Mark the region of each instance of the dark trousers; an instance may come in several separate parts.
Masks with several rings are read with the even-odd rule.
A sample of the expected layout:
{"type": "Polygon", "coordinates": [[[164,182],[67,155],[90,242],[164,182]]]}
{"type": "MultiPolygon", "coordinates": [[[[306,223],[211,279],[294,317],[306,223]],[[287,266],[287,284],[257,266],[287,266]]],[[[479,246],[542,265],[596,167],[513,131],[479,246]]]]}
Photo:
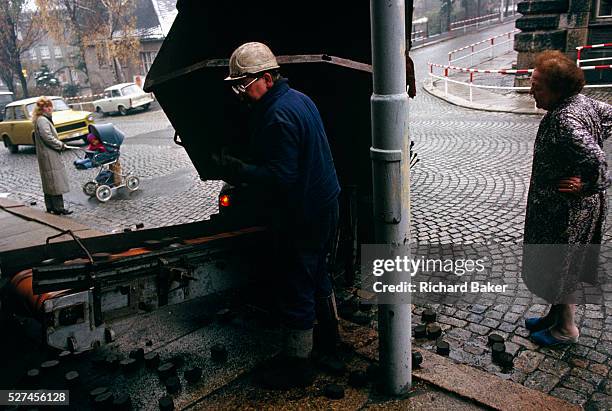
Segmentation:
{"type": "Polygon", "coordinates": [[[332,293],[332,285],[326,262],[326,258],[335,235],[338,221],[338,204],[335,199],[332,204],[310,219],[279,231],[276,244],[278,266],[276,270],[279,300],[283,325],[291,329],[305,330],[313,328],[315,319],[315,303],[316,299],[329,297],[332,293]]]}
{"type": "Polygon", "coordinates": [[[60,211],[64,210],[64,206],[63,197],[62,195],[50,195],[44,194],[45,203],[47,211],[51,212],[56,211],[60,211]]]}

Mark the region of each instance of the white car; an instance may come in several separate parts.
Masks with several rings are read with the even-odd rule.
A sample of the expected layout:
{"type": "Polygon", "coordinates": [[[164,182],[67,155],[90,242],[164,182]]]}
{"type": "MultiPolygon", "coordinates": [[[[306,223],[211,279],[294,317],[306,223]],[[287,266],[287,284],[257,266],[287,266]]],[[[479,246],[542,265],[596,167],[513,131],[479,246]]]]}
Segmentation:
{"type": "Polygon", "coordinates": [[[145,93],[139,86],[134,83],[124,83],[112,86],[104,90],[104,98],[92,102],[96,112],[103,115],[109,113],[118,113],[125,116],[131,109],[141,108],[145,110],[149,109],[150,105],[154,100],[152,93],[145,93]]]}

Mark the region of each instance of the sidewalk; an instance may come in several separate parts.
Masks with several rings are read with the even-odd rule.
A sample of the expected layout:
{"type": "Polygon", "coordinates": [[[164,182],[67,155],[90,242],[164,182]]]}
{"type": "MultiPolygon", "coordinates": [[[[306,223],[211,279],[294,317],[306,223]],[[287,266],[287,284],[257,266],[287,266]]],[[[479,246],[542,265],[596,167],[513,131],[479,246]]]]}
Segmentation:
{"type": "MultiPolygon", "coordinates": [[[[430,94],[454,105],[471,109],[494,112],[503,112],[519,114],[542,115],[546,112],[536,108],[533,98],[527,92],[510,90],[495,90],[472,87],[472,99],[467,84],[457,84],[450,81],[445,85],[445,80],[433,79],[429,77],[423,81],[423,88],[430,94]]],[[[507,87],[513,85],[515,75],[474,73],[473,85],[500,86],[507,87]]],[[[511,69],[516,59],[516,52],[512,51],[476,65],[478,69],[511,69]]],[[[612,104],[612,88],[602,89],[588,89],[584,88],[583,94],[602,101],[612,104]]],[[[451,71],[448,78],[455,81],[468,82],[470,73],[451,71]]],[[[461,67],[466,67],[465,63],[455,64],[461,67]]]]}

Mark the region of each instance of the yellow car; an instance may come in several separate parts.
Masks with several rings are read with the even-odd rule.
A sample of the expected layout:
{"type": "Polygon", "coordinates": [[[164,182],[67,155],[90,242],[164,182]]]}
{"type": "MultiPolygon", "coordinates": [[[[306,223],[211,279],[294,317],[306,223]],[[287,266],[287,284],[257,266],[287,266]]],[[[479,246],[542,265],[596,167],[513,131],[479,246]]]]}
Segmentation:
{"type": "MultiPolygon", "coordinates": [[[[12,153],[17,153],[20,145],[34,145],[34,126],[31,120],[32,112],[39,97],[16,101],[6,105],[4,109],[4,119],[0,124],[0,138],[3,142],[6,148],[12,153]]],[[[91,112],[83,111],[75,111],[70,108],[61,97],[48,97],[53,101],[54,110],[52,116],[54,124],[59,136],[60,140],[65,141],[81,140],[86,142],[86,137],[88,133],[88,126],[94,122],[94,119],[91,112]]]]}

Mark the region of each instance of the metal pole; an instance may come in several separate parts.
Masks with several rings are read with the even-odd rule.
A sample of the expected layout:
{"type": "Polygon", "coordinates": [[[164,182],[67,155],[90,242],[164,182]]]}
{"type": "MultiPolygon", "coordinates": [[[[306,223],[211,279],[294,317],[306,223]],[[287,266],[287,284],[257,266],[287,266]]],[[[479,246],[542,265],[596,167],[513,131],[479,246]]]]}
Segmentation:
{"type": "Polygon", "coordinates": [[[503,23],[504,19],[504,0],[500,0],[500,15],[499,19],[500,23],[503,23]]]}
{"type": "MultiPolygon", "coordinates": [[[[370,0],[373,78],[373,94],[371,98],[372,118],[372,146],[370,150],[372,162],[375,229],[377,243],[386,244],[405,255],[404,247],[409,243],[410,211],[409,141],[408,130],[408,98],[406,87],[405,0],[370,0]]],[[[384,386],[388,394],[397,395],[405,393],[411,387],[411,307],[409,302],[379,305],[378,309],[379,345],[379,358],[384,386]]],[[[389,282],[398,284],[402,281],[410,281],[410,276],[395,277],[390,275],[389,282]]],[[[408,7],[412,7],[412,1],[408,0],[408,7]]]]}

